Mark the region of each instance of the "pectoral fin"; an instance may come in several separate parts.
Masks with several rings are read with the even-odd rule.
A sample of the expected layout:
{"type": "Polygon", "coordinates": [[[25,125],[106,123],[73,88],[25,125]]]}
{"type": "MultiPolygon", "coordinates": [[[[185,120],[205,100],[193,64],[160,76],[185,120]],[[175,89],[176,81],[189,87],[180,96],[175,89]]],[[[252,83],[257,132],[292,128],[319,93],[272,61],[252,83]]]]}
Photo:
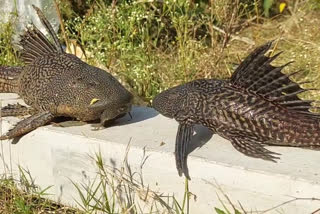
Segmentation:
{"type": "Polygon", "coordinates": [[[276,162],[276,159],[281,159],[275,155],[281,155],[278,153],[276,153],[268,150],[264,148],[263,144],[247,139],[239,139],[235,138],[231,140],[231,142],[235,149],[247,156],[256,158],[260,158],[266,160],[274,162],[276,162]]]}
{"type": "Polygon", "coordinates": [[[54,117],[50,112],[46,111],[44,112],[40,112],[29,117],[17,123],[13,129],[9,130],[6,134],[1,136],[0,139],[1,140],[9,139],[13,138],[18,137],[31,131],[41,126],[46,124],[51,121],[54,117]]]}
{"type": "Polygon", "coordinates": [[[188,124],[179,124],[176,140],[175,151],[176,165],[178,172],[179,176],[182,176],[183,173],[189,180],[190,178],[188,171],[187,163],[188,149],[193,133],[193,126],[188,124]]]}

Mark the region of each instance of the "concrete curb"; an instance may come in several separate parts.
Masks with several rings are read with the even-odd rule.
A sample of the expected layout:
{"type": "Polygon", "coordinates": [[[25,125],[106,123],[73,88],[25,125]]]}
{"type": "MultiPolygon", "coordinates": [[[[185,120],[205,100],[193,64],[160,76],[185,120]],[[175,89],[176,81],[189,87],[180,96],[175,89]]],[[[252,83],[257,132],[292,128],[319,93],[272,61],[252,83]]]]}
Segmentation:
{"type": "MultiPolygon", "coordinates": [[[[173,153],[177,124],[174,120],[167,119],[150,108],[135,107],[132,113],[134,118],[125,117],[119,120],[114,126],[93,132],[92,124],[86,124],[75,121],[61,123],[62,127],[51,125],[40,128],[22,137],[17,144],[12,144],[7,141],[1,141],[1,156],[0,173],[18,173],[17,165],[28,169],[38,185],[43,188],[54,185],[49,191],[53,194],[52,198],[67,204],[75,205],[75,199],[80,199],[71,181],[78,183],[86,183],[92,181],[96,176],[97,171],[94,161],[89,157],[99,151],[108,165],[120,167],[126,154],[126,147],[130,141],[130,149],[128,155],[128,161],[133,171],[141,172],[141,164],[146,156],[148,156],[142,167],[144,181],[152,190],[164,193],[174,193],[176,197],[182,199],[184,191],[184,179],[177,175],[173,153]]],[[[191,153],[188,159],[189,172],[192,179],[189,183],[190,191],[197,196],[196,201],[191,200],[190,209],[191,213],[214,213],[214,207],[222,207],[217,197],[217,193],[222,197],[219,187],[237,206],[239,201],[246,210],[264,210],[295,198],[320,198],[320,152],[316,151],[293,148],[279,147],[272,147],[271,150],[282,154],[281,159],[277,164],[244,156],[235,150],[229,142],[201,127],[197,127],[192,146],[195,150],[191,153]]],[[[320,208],[320,201],[298,200],[271,211],[267,213],[310,213],[320,208]]],[[[20,119],[9,117],[2,119],[2,134],[20,119]]],[[[2,94],[2,106],[19,101],[16,96],[9,94],[2,94]]]]}

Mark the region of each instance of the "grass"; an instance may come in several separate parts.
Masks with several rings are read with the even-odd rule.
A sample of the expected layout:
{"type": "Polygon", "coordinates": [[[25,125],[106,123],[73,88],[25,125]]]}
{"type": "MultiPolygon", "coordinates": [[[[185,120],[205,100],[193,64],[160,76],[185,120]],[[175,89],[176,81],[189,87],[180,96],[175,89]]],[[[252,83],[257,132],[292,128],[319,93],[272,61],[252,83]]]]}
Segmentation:
{"type": "MultiPolygon", "coordinates": [[[[128,145],[122,166],[119,168],[105,164],[100,152],[91,158],[95,161],[97,169],[97,177],[89,184],[78,184],[73,182],[74,186],[79,194],[80,198],[77,202],[80,208],[87,213],[94,213],[98,211],[105,213],[161,213],[184,214],[189,213],[190,194],[187,179],[182,202],[173,195],[161,193],[154,191],[144,182],[142,170],[141,172],[133,171],[128,161],[127,155],[129,151],[129,145],[128,145]]],[[[142,164],[148,157],[143,157],[142,164]]]]}
{"type": "Polygon", "coordinates": [[[5,214],[27,214],[38,213],[36,214],[45,213],[68,214],[84,214],[84,212],[73,208],[62,205],[58,203],[44,198],[48,195],[46,193],[47,189],[41,190],[35,186],[31,186],[26,183],[15,181],[11,178],[7,178],[3,177],[0,181],[0,213],[5,214]]]}
{"type": "MultiPolygon", "coordinates": [[[[94,160],[97,170],[97,177],[88,184],[78,183],[70,180],[79,196],[80,200],[76,201],[80,209],[71,208],[45,198],[49,195],[46,192],[52,187],[48,187],[42,190],[36,185],[29,171],[19,167],[19,181],[15,180],[7,175],[0,179],[0,213],[6,214],[17,213],[21,214],[42,213],[74,214],[93,213],[106,213],[110,214],[117,213],[130,213],[134,214],[143,213],[161,213],[184,214],[190,214],[189,205],[192,201],[192,194],[189,190],[188,181],[186,178],[184,195],[181,201],[171,194],[165,194],[156,192],[144,184],[142,172],[138,172],[132,171],[126,155],[124,159],[122,167],[116,168],[105,164],[101,154],[97,153],[94,157],[89,157],[94,160]]],[[[127,155],[129,150],[129,145],[127,149],[127,155]]]]}
{"type": "MultiPolygon", "coordinates": [[[[85,50],[89,62],[98,66],[108,68],[122,79],[128,88],[132,88],[135,94],[148,102],[161,91],[170,87],[198,78],[229,78],[234,69],[234,65],[239,63],[253,48],[269,40],[278,40],[277,51],[284,50],[282,56],[277,62],[281,64],[295,59],[294,64],[290,67],[290,71],[301,69],[305,70],[303,78],[316,80],[310,87],[319,87],[320,81],[319,72],[320,60],[318,60],[319,51],[318,46],[320,39],[318,32],[319,20],[319,1],[295,1],[288,5],[288,9],[283,14],[274,16],[268,19],[263,17],[262,1],[231,1],[227,0],[209,1],[197,1],[193,4],[189,1],[182,0],[158,2],[159,1],[121,1],[117,4],[100,0],[93,3],[87,13],[80,16],[72,10],[70,13],[70,5],[60,4],[61,9],[66,16],[65,26],[68,37],[85,50]]],[[[269,13],[276,11],[276,7],[269,13]]],[[[316,99],[320,98],[317,94],[316,99]]]]}
{"type": "MultiPolygon", "coordinates": [[[[198,78],[225,78],[230,77],[236,65],[255,47],[269,40],[276,40],[276,51],[285,51],[275,63],[282,64],[292,60],[296,61],[285,72],[300,70],[304,71],[302,76],[296,77],[297,81],[315,81],[305,87],[320,88],[320,51],[319,47],[320,41],[319,27],[320,23],[320,0],[291,0],[283,14],[279,14],[276,3],[269,10],[269,19],[264,16],[263,2],[259,0],[210,0],[189,1],[183,0],[161,1],[87,0],[85,4],[70,0],[68,1],[56,1],[62,16],[61,22],[66,26],[60,36],[73,51],[91,64],[108,69],[120,79],[124,85],[136,95],[136,103],[140,105],[150,104],[153,97],[164,89],[198,78]]],[[[132,172],[126,159],[122,168],[118,169],[106,165],[98,153],[94,158],[97,166],[97,178],[89,185],[74,183],[80,198],[78,205],[82,211],[67,207],[46,199],[46,190],[41,190],[35,186],[30,175],[21,168],[21,181],[15,181],[9,177],[0,179],[0,213],[94,213],[98,211],[109,213],[190,213],[189,208],[193,198],[186,180],[183,199],[177,198],[173,195],[165,195],[151,190],[143,181],[141,174],[132,172]]],[[[20,65],[19,54],[12,41],[17,14],[13,12],[9,22],[0,24],[0,65],[20,65]]],[[[242,209],[236,209],[227,197],[228,206],[223,203],[221,207],[212,209],[212,213],[249,213],[242,209]]],[[[305,98],[320,99],[319,93],[311,92],[302,96],[305,98]]]]}
{"type": "MultiPolygon", "coordinates": [[[[0,178],[0,213],[7,214],[18,213],[16,214],[48,213],[67,214],[102,213],[113,214],[117,213],[126,214],[138,214],[142,213],[147,214],[158,214],[162,213],[179,214],[190,214],[190,204],[196,200],[196,196],[189,190],[189,181],[185,179],[184,193],[182,198],[178,197],[172,194],[156,192],[145,183],[143,173],[143,165],[149,156],[144,155],[142,159],[139,171],[134,171],[128,161],[128,155],[130,147],[130,141],[129,143],[121,166],[110,165],[106,164],[100,152],[97,153],[93,156],[88,156],[95,164],[91,167],[96,170],[96,178],[90,180],[89,183],[80,183],[70,180],[79,196],[77,200],[75,199],[79,209],[66,206],[48,199],[48,191],[52,186],[42,189],[36,185],[34,179],[29,171],[18,165],[19,176],[14,176],[9,173],[0,178]]],[[[222,205],[222,209],[214,207],[211,213],[224,214],[232,213],[228,207],[232,208],[236,214],[241,213],[235,207],[227,196],[222,196],[228,201],[228,205],[220,199],[222,205]]],[[[219,187],[216,191],[222,191],[219,187]]]]}
{"type": "MultiPolygon", "coordinates": [[[[95,166],[90,166],[97,170],[96,179],[91,179],[89,183],[80,183],[70,180],[79,196],[79,200],[74,201],[78,204],[78,209],[66,206],[48,199],[49,194],[47,192],[52,186],[42,189],[37,186],[29,171],[19,166],[19,180],[15,180],[7,174],[0,179],[0,213],[6,214],[10,214],[14,213],[19,214],[47,213],[66,214],[94,214],[98,213],[115,214],[143,214],[191,214],[190,207],[192,203],[199,199],[189,189],[189,181],[185,179],[184,193],[182,198],[178,197],[172,194],[156,192],[146,184],[143,178],[143,164],[146,160],[147,156],[144,157],[139,171],[133,171],[128,161],[129,143],[122,165],[117,169],[113,164],[109,165],[104,162],[104,159],[99,152],[92,156],[87,157],[95,161],[95,166]]],[[[215,187],[217,197],[221,205],[218,207],[212,207],[212,210],[206,213],[219,214],[242,214],[267,213],[281,209],[285,205],[299,201],[320,201],[318,198],[293,198],[268,209],[259,211],[255,210],[247,211],[238,200],[235,204],[218,184],[205,181],[206,183],[215,187]]],[[[316,213],[320,210],[318,210],[312,213],[316,213]]]]}
{"type": "Polygon", "coordinates": [[[12,12],[9,17],[9,21],[5,23],[0,23],[0,65],[17,65],[21,63],[18,57],[18,52],[16,48],[14,46],[12,39],[14,35],[14,24],[16,23],[18,14],[14,12],[12,12]]]}
{"type": "MultiPolygon", "coordinates": [[[[263,1],[259,0],[249,1],[245,0],[189,1],[184,0],[166,1],[132,1],[88,0],[85,4],[69,1],[56,1],[61,17],[64,30],[61,34],[63,42],[77,50],[76,54],[82,57],[91,64],[107,69],[117,76],[126,87],[136,95],[136,105],[148,105],[155,95],[167,88],[198,78],[226,78],[230,77],[236,65],[255,47],[269,40],[278,40],[276,51],[284,51],[277,63],[284,63],[291,60],[295,61],[286,72],[290,72],[301,69],[305,71],[301,78],[307,80],[311,79],[315,82],[306,86],[320,88],[320,59],[318,61],[320,36],[318,32],[320,9],[320,4],[318,0],[300,0],[290,1],[283,14],[279,14],[276,3],[269,10],[270,19],[264,17],[263,1]]],[[[19,64],[18,55],[10,39],[12,35],[14,19],[8,23],[4,23],[2,28],[7,29],[0,34],[0,63],[8,65],[19,64]]],[[[320,99],[317,93],[304,96],[308,98],[320,99]]]]}

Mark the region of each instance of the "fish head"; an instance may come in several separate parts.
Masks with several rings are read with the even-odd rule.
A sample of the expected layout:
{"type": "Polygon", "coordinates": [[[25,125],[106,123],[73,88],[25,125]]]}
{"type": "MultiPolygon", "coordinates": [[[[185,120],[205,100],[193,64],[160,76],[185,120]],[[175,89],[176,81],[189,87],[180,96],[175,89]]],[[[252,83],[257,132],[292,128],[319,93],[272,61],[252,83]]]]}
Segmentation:
{"type": "MultiPolygon", "coordinates": [[[[94,120],[100,118],[101,123],[104,124],[106,121],[113,120],[129,112],[130,112],[132,104],[133,99],[133,95],[114,77],[109,73],[101,69],[91,66],[87,64],[83,64],[84,71],[79,71],[75,70],[70,78],[68,88],[72,96],[69,96],[74,99],[73,103],[80,109],[88,114],[89,119],[94,120]]],[[[78,59],[73,59],[74,62],[78,59]]],[[[74,57],[69,55],[68,55],[68,57],[74,57]]],[[[81,62],[78,60],[79,64],[81,62]]]]}
{"type": "Polygon", "coordinates": [[[188,105],[188,87],[185,83],[184,85],[180,85],[166,90],[157,95],[153,100],[152,103],[153,108],[166,117],[175,119],[179,121],[184,119],[188,117],[188,111],[187,113],[188,105]]]}
{"type": "Polygon", "coordinates": [[[131,111],[132,105],[132,96],[125,96],[121,98],[120,98],[115,101],[114,101],[108,99],[104,100],[99,100],[95,101],[93,98],[94,102],[93,104],[91,103],[89,107],[92,110],[97,112],[101,112],[100,115],[100,124],[103,126],[107,123],[115,120],[121,117],[122,117],[131,111]]]}
{"type": "Polygon", "coordinates": [[[209,79],[198,79],[166,90],[157,95],[153,100],[153,106],[158,112],[167,117],[175,119],[179,122],[191,124],[200,123],[203,118],[202,109],[201,109],[210,93],[222,87],[225,81],[221,80],[209,79]]]}

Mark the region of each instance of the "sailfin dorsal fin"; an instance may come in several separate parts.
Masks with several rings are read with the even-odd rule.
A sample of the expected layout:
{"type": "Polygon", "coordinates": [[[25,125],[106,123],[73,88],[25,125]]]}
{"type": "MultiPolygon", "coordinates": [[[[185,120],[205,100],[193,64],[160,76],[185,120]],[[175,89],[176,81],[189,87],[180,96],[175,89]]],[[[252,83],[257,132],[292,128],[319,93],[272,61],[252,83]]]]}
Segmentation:
{"type": "Polygon", "coordinates": [[[63,53],[63,49],[56,34],[51,25],[40,9],[34,5],[32,5],[32,6],[36,12],[41,22],[46,28],[46,29],[52,38],[54,42],[56,49],[59,53],[63,53]]]}
{"type": "Polygon", "coordinates": [[[34,26],[27,28],[27,31],[22,35],[19,43],[22,47],[21,54],[21,59],[27,64],[29,64],[39,57],[47,55],[49,53],[57,52],[57,50],[49,40],[34,26]]]}
{"type": "MultiPolygon", "coordinates": [[[[290,76],[297,74],[300,71],[289,74],[284,74],[280,71],[292,62],[278,67],[271,65],[271,62],[277,58],[282,53],[279,53],[271,57],[266,55],[272,45],[272,41],[267,43],[255,49],[238,67],[231,78],[231,82],[234,86],[243,88],[251,92],[259,95],[277,104],[289,109],[303,113],[311,113],[310,110],[312,107],[311,103],[314,102],[309,100],[305,101],[300,99],[297,95],[310,89],[302,89],[299,84],[291,80],[290,76]]],[[[319,117],[320,115],[314,114],[315,116],[319,117]]]]}
{"type": "Polygon", "coordinates": [[[245,58],[233,74],[231,78],[231,81],[235,84],[243,87],[247,87],[252,84],[250,83],[255,83],[255,81],[246,82],[248,75],[251,79],[250,80],[256,76],[251,74],[267,61],[271,58],[265,56],[265,54],[270,48],[273,42],[269,42],[265,44],[257,48],[245,58]]]}
{"type": "Polygon", "coordinates": [[[52,44],[46,37],[36,26],[32,25],[32,27],[28,27],[24,34],[21,37],[19,44],[22,46],[21,55],[22,60],[27,64],[29,64],[39,57],[46,55],[49,53],[63,53],[63,50],[51,26],[40,10],[40,9],[34,6],[35,10],[36,10],[41,21],[45,26],[52,37],[55,43],[56,44],[52,44]]]}

